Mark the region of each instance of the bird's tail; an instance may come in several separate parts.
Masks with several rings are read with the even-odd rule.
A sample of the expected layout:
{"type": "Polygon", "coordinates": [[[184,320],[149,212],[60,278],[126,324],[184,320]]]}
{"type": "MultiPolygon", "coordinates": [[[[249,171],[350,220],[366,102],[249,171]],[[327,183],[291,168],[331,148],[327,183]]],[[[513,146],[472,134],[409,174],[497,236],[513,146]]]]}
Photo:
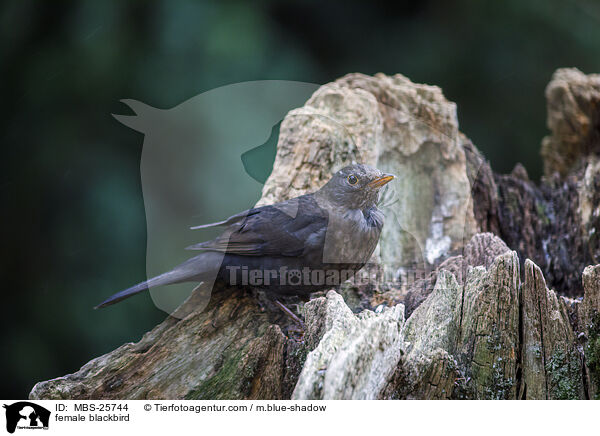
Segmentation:
{"type": "Polygon", "coordinates": [[[117,293],[113,295],[98,305],[94,307],[96,309],[106,307],[112,305],[132,296],[149,289],[153,287],[172,284],[185,281],[186,277],[177,270],[172,270],[140,283],[117,293]]]}
{"type": "Polygon", "coordinates": [[[223,257],[223,253],[206,252],[187,260],[170,271],[162,274],[117,293],[113,295],[94,308],[98,309],[114,304],[139,293],[154,287],[191,281],[209,281],[214,280],[221,264],[223,257]]]}

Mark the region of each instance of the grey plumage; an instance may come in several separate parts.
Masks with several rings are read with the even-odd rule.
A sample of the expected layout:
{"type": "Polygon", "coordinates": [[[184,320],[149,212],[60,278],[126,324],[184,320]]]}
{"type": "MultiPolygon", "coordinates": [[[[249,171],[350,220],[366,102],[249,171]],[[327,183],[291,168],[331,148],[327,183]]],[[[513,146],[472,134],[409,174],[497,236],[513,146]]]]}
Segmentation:
{"type": "Polygon", "coordinates": [[[394,177],[368,166],[359,164],[346,167],[339,171],[318,191],[275,204],[247,210],[220,222],[194,227],[201,228],[224,225],[225,229],[222,235],[212,240],[192,245],[187,249],[201,251],[198,255],[177,266],[170,271],[115,294],[96,307],[106,307],[152,287],[184,282],[211,282],[216,279],[230,285],[245,284],[244,271],[258,271],[264,274],[262,283],[252,285],[276,294],[292,294],[305,295],[316,290],[338,284],[349,277],[338,274],[336,283],[336,273],[349,271],[353,274],[365,265],[377,245],[383,224],[383,214],[377,208],[379,189],[394,177]],[[330,276],[332,280],[325,283],[314,279],[318,274],[330,276]],[[297,272],[301,272],[301,281],[297,282],[297,272]],[[263,280],[270,274],[270,280],[263,280]]]}

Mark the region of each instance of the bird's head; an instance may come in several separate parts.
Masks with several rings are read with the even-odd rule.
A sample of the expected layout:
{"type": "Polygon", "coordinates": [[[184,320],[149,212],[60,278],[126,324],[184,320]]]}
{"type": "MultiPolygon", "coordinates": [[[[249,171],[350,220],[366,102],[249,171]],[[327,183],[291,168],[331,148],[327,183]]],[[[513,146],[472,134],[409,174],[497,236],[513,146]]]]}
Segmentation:
{"type": "Polygon", "coordinates": [[[379,190],[394,178],[394,175],[384,173],[376,168],[361,164],[355,164],[343,168],[334,174],[332,178],[319,190],[319,194],[332,203],[355,209],[359,209],[363,210],[376,205],[379,197],[379,190]]]}

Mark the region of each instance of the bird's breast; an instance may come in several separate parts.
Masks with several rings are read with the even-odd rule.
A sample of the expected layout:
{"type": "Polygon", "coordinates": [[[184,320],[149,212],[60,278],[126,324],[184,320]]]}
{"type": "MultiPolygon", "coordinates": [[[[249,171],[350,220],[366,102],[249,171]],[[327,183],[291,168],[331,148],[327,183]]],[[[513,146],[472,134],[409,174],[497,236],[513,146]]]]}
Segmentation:
{"type": "Polygon", "coordinates": [[[380,234],[383,223],[381,214],[373,216],[373,212],[366,216],[361,210],[351,210],[341,214],[330,214],[324,240],[323,251],[323,263],[357,264],[362,265],[368,261],[376,247],[380,234]]]}

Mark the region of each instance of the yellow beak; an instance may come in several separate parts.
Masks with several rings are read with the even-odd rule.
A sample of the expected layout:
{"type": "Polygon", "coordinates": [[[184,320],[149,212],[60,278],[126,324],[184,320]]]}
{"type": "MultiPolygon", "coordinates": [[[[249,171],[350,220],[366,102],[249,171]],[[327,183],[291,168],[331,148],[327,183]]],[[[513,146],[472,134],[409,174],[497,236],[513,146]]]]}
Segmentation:
{"type": "Polygon", "coordinates": [[[376,179],[368,183],[368,186],[372,188],[379,188],[383,186],[388,183],[395,178],[395,176],[390,174],[384,174],[383,176],[376,179]]]}

